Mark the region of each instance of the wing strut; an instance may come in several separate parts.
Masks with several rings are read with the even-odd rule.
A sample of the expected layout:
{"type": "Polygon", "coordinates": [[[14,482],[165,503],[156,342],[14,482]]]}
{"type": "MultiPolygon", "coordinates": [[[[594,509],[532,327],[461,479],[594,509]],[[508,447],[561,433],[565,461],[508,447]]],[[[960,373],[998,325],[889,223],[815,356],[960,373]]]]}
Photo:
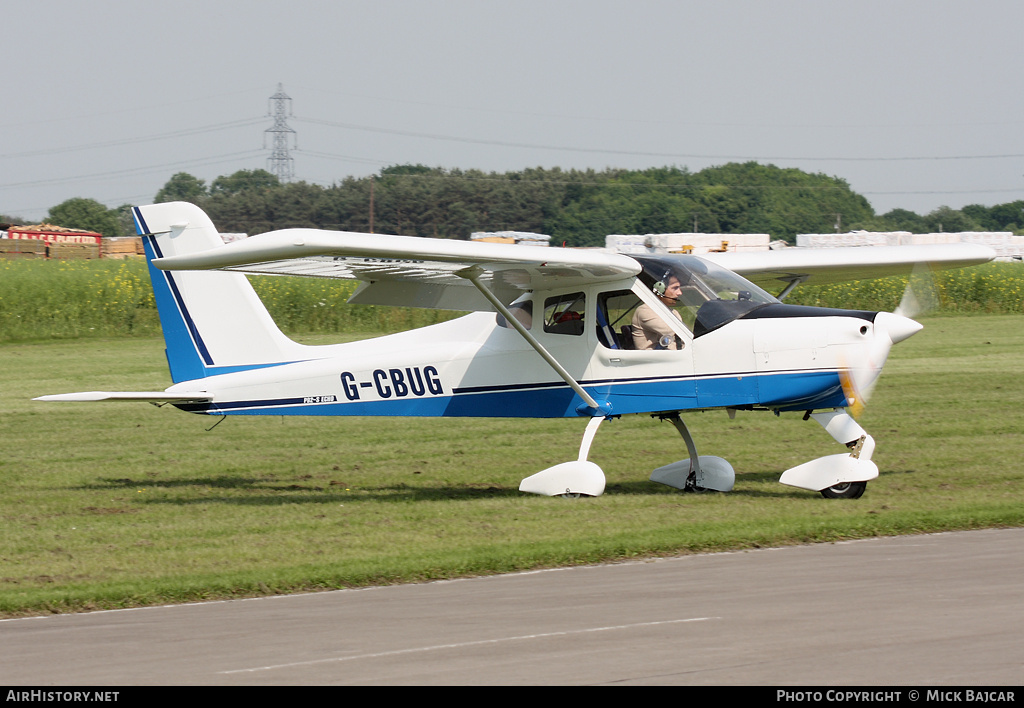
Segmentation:
{"type": "Polygon", "coordinates": [[[480,292],[505,318],[516,330],[580,397],[592,411],[591,415],[607,415],[607,411],[602,409],[601,405],[572,377],[550,352],[545,349],[537,340],[495,295],[478,280],[484,271],[478,265],[455,272],[457,275],[470,281],[480,292]]]}
{"type": "Polygon", "coordinates": [[[778,300],[782,301],[794,289],[808,279],[809,275],[801,275],[799,276],[794,276],[787,279],[788,283],[784,289],[776,296],[778,300]]]}

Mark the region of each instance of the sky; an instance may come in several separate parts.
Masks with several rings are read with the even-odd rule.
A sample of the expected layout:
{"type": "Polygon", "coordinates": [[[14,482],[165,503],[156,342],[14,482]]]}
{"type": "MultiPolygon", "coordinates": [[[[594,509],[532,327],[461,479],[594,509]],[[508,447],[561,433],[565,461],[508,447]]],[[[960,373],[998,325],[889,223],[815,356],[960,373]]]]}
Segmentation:
{"type": "Polygon", "coordinates": [[[1024,43],[1024,4],[1018,0],[864,0],[828,3],[821,0],[289,0],[180,0],[172,2],[36,0],[4,6],[5,48],[0,67],[0,213],[36,222],[65,199],[87,196],[111,207],[148,203],[177,171],[205,179],[270,166],[271,97],[281,85],[290,100],[294,178],[324,186],[400,164],[503,172],[535,167],[573,169],[685,167],[692,171],[736,161],[754,161],[842,178],[881,214],[898,207],[926,214],[942,206],[991,205],[1024,199],[1024,43]]]}

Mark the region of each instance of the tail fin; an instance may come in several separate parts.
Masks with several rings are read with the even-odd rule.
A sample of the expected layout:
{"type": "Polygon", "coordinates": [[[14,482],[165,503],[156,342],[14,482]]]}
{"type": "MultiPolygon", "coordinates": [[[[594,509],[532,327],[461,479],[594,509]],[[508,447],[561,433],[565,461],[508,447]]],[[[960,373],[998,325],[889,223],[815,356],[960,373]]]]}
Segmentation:
{"type": "Polygon", "coordinates": [[[172,379],[175,383],[227,372],[288,362],[304,358],[305,347],[287,338],[276,325],[245,276],[241,273],[192,271],[161,271],[152,265],[153,258],[199,252],[224,246],[211,220],[201,209],[189,203],[173,202],[132,208],[137,231],[143,237],[149,270],[166,345],[166,353],[172,379]]]}

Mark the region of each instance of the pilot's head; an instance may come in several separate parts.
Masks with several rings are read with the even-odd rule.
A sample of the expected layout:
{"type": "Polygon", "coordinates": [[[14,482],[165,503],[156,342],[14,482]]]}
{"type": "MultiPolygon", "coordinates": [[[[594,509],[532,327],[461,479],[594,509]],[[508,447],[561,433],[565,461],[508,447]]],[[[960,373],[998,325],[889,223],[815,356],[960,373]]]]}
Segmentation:
{"type": "Polygon", "coordinates": [[[670,307],[676,306],[682,293],[682,286],[679,278],[672,273],[666,273],[664,277],[652,286],[653,291],[663,303],[670,307]]]}

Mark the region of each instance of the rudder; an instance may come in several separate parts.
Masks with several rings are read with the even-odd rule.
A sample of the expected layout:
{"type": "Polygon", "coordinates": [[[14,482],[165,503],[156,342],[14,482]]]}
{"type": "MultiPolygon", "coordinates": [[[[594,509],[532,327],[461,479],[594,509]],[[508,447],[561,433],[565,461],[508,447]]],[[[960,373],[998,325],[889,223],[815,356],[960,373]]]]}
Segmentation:
{"type": "Polygon", "coordinates": [[[166,352],[172,379],[175,383],[238,370],[295,361],[304,358],[304,347],[286,337],[279,329],[244,274],[220,271],[162,271],[153,266],[152,259],[204,251],[224,245],[212,221],[200,208],[185,202],[172,202],[132,208],[137,231],[143,238],[150,275],[166,345],[166,352]]]}

